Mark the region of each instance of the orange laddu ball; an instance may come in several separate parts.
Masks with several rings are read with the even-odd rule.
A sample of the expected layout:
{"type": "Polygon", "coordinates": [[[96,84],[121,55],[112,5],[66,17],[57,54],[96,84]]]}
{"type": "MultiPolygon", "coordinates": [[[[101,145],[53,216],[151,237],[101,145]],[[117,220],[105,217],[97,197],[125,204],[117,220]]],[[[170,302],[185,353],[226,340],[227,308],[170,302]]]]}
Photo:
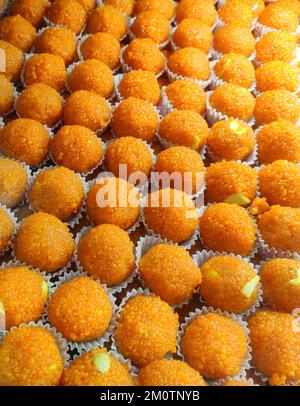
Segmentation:
{"type": "Polygon", "coordinates": [[[180,110],[192,110],[200,114],[204,114],[206,110],[206,97],[205,92],[202,87],[192,81],[188,80],[176,80],[165,87],[164,91],[167,97],[168,101],[171,105],[173,109],[180,110]]]}
{"type": "Polygon", "coordinates": [[[141,12],[150,10],[159,11],[163,16],[169,20],[173,17],[175,9],[175,6],[173,0],[164,0],[163,2],[160,0],[136,0],[135,3],[135,12],[136,14],[140,14],[141,12]]]}
{"type": "Polygon", "coordinates": [[[186,329],[181,342],[182,351],[185,358],[189,365],[198,371],[205,377],[217,379],[238,375],[240,371],[247,353],[247,348],[246,335],[242,327],[234,320],[228,317],[214,313],[208,313],[200,315],[193,319],[186,329]]]}
{"type": "Polygon", "coordinates": [[[278,160],[260,169],[258,176],[259,184],[259,188],[261,196],[265,197],[270,205],[275,205],[277,204],[283,206],[296,207],[300,207],[300,166],[291,162],[284,160],[278,160]]]}
{"type": "Polygon", "coordinates": [[[277,0],[278,5],[293,9],[300,17],[300,7],[299,0],[277,0]]]}
{"type": "Polygon", "coordinates": [[[0,22],[0,39],[6,41],[10,43],[21,50],[21,51],[28,52],[32,47],[36,38],[36,31],[34,27],[26,20],[20,15],[14,16],[8,16],[3,18],[0,22]]]}
{"type": "Polygon", "coordinates": [[[5,72],[2,73],[11,81],[16,83],[19,79],[23,65],[24,59],[22,51],[13,45],[6,41],[0,39],[0,47],[1,51],[5,53],[5,72]]]}
{"type": "Polygon", "coordinates": [[[179,243],[189,239],[198,226],[197,210],[191,198],[185,193],[175,189],[168,188],[156,191],[150,194],[148,198],[146,207],[144,207],[144,217],[147,227],[162,237],[179,243]]]}
{"type": "Polygon", "coordinates": [[[148,101],[135,97],[129,97],[122,101],[114,110],[111,124],[111,128],[114,134],[118,137],[125,137],[127,136],[139,138],[145,141],[151,142],[154,138],[158,129],[159,119],[158,113],[148,101]]]}
{"type": "Polygon", "coordinates": [[[262,24],[264,26],[277,30],[290,32],[295,33],[297,30],[299,22],[299,18],[298,14],[294,10],[279,3],[275,2],[267,5],[265,9],[260,15],[258,19],[258,23],[262,24]]]}
{"type": "Polygon", "coordinates": [[[256,60],[260,63],[265,63],[274,60],[281,60],[287,62],[291,62],[293,58],[296,51],[296,47],[297,43],[295,36],[288,32],[282,31],[271,31],[266,34],[258,40],[255,46],[256,52],[256,60]]]}
{"type": "Polygon", "coordinates": [[[13,208],[19,205],[22,201],[24,199],[27,188],[29,177],[26,170],[21,163],[9,158],[4,157],[0,157],[0,204],[4,205],[9,208],[13,208]]]}
{"type": "Polygon", "coordinates": [[[272,306],[274,310],[282,311],[290,313],[295,309],[300,307],[300,261],[286,258],[276,258],[268,261],[261,266],[260,273],[263,291],[263,295],[265,302],[272,306]]]}
{"type": "Polygon", "coordinates": [[[83,28],[86,22],[87,17],[87,13],[84,8],[79,1],[67,0],[55,0],[51,5],[46,14],[48,19],[52,24],[65,27],[69,29],[76,34],[79,34],[83,28]]]}
{"type": "Polygon", "coordinates": [[[126,232],[117,226],[110,224],[102,224],[92,229],[81,238],[77,250],[78,260],[84,271],[95,278],[110,286],[118,284],[128,278],[132,273],[134,269],[134,246],[126,232]]]}
{"type": "Polygon", "coordinates": [[[19,116],[25,118],[35,120],[50,127],[56,124],[61,119],[63,105],[61,96],[59,94],[55,89],[43,83],[36,83],[27,87],[19,96],[16,103],[16,111],[19,116]]]}
{"type": "Polygon", "coordinates": [[[20,326],[19,328],[10,330],[3,340],[0,345],[0,386],[55,386],[59,384],[60,378],[63,371],[63,361],[57,341],[47,329],[37,326],[20,326]]]}
{"type": "Polygon", "coordinates": [[[208,207],[200,219],[200,223],[201,237],[206,247],[210,250],[237,254],[235,255],[247,256],[252,252],[256,241],[256,227],[255,223],[244,208],[237,205],[237,204],[219,203],[208,207]]]}
{"type": "Polygon", "coordinates": [[[251,55],[255,48],[255,44],[256,42],[254,37],[248,29],[231,24],[226,24],[218,30],[215,34],[213,43],[215,50],[223,54],[232,53],[236,53],[241,54],[247,57],[251,55]]]}
{"type": "Polygon", "coordinates": [[[4,208],[0,206],[0,253],[6,249],[11,245],[14,231],[15,228],[14,223],[10,215],[4,208]]]}
{"type": "Polygon", "coordinates": [[[77,214],[82,206],[84,198],[84,190],[82,181],[80,177],[68,168],[62,166],[60,167],[50,168],[44,169],[36,175],[35,179],[32,184],[31,189],[29,193],[28,200],[35,211],[37,211],[51,214],[63,221],[67,221],[71,217],[77,214]]]}
{"type": "Polygon", "coordinates": [[[259,217],[258,224],[259,229],[266,244],[278,250],[289,251],[293,252],[296,251],[300,251],[300,211],[298,208],[284,207],[278,205],[272,206],[270,210],[265,212],[259,217]]]}
{"type": "Polygon", "coordinates": [[[228,0],[219,8],[218,13],[219,18],[223,24],[232,24],[249,29],[251,29],[254,21],[254,13],[251,8],[248,4],[241,0],[228,0]]]}
{"type": "Polygon", "coordinates": [[[179,246],[166,244],[157,244],[148,250],[141,258],[138,265],[138,271],[142,279],[146,286],[163,300],[171,305],[178,304],[189,298],[195,291],[200,284],[202,279],[200,270],[194,262],[187,251],[179,246]]]}
{"type": "Polygon", "coordinates": [[[217,12],[212,2],[208,2],[207,0],[181,0],[176,8],[176,21],[179,23],[186,18],[192,17],[197,19],[211,26],[215,23],[217,16],[217,12]]]}
{"type": "Polygon", "coordinates": [[[3,308],[5,316],[5,329],[9,330],[12,326],[16,326],[20,324],[38,320],[42,315],[44,311],[44,307],[47,301],[48,295],[48,287],[47,283],[41,275],[34,271],[24,266],[11,266],[1,270],[0,275],[0,304],[3,308]]]}
{"type": "Polygon", "coordinates": [[[127,22],[126,18],[119,9],[110,5],[103,5],[105,6],[98,7],[91,12],[88,19],[86,29],[87,32],[93,34],[99,32],[106,32],[112,34],[115,38],[120,39],[126,35],[127,31],[127,22]]]}
{"type": "Polygon", "coordinates": [[[228,53],[218,60],[214,67],[214,72],[217,78],[222,80],[224,82],[231,83],[242,86],[248,89],[254,83],[255,79],[255,71],[253,65],[244,55],[235,53],[228,53]]]}
{"type": "Polygon", "coordinates": [[[152,72],[140,70],[134,70],[123,76],[118,88],[121,97],[125,98],[133,97],[142,99],[151,103],[154,105],[158,105],[160,98],[160,88],[156,77],[154,73],[152,72]]]}
{"type": "Polygon", "coordinates": [[[208,53],[210,49],[212,43],[213,35],[210,26],[199,20],[191,17],[183,20],[177,27],[174,33],[172,38],[175,45],[181,48],[189,47],[193,47],[198,48],[203,52],[208,53]]]}
{"type": "Polygon", "coordinates": [[[111,172],[116,176],[121,176],[124,169],[119,165],[126,165],[126,171],[127,179],[130,180],[130,176],[140,172],[148,177],[152,168],[152,155],[149,149],[142,140],[134,137],[129,136],[127,137],[123,137],[114,141],[108,145],[105,154],[105,161],[106,169],[111,172]]]}
{"type": "Polygon", "coordinates": [[[221,161],[219,162],[213,163],[207,168],[206,175],[206,188],[205,193],[208,200],[212,202],[224,202],[230,195],[240,194],[248,200],[248,204],[255,198],[257,186],[257,171],[255,170],[245,163],[234,161],[221,161]]]}
{"type": "Polygon", "coordinates": [[[111,5],[118,9],[122,12],[129,16],[131,16],[132,15],[134,10],[135,0],[104,0],[104,4],[109,5],[111,5]]]}
{"type": "Polygon", "coordinates": [[[231,119],[216,122],[210,130],[207,141],[210,150],[217,159],[234,160],[243,160],[249,156],[255,147],[255,136],[251,127],[241,121],[230,118],[231,119]]]}
{"type": "Polygon", "coordinates": [[[43,83],[48,85],[54,88],[59,91],[61,91],[65,85],[66,73],[65,64],[63,58],[57,55],[46,53],[42,53],[40,54],[36,54],[29,57],[25,64],[23,76],[25,85],[27,86],[36,83],[43,83]]]}
{"type": "Polygon", "coordinates": [[[89,36],[81,43],[80,47],[80,51],[82,56],[84,60],[91,59],[95,59],[100,61],[107,65],[112,70],[118,67],[120,62],[119,58],[121,47],[119,41],[111,34],[104,32],[100,32],[89,36]]]}
{"type": "Polygon", "coordinates": [[[73,62],[75,60],[77,53],[77,46],[75,34],[72,31],[65,27],[47,27],[42,33],[37,36],[35,43],[35,53],[47,53],[55,55],[62,57],[64,61],[66,66],[73,62]]]}
{"type": "Polygon", "coordinates": [[[252,350],[252,362],[258,370],[269,378],[269,382],[273,385],[284,384],[286,380],[299,380],[300,376],[300,362],[299,358],[300,348],[300,335],[298,330],[294,328],[294,324],[297,323],[296,319],[290,314],[271,311],[258,311],[251,316],[248,321],[250,332],[250,339],[252,350]]]}
{"type": "Polygon", "coordinates": [[[206,384],[199,372],[190,367],[187,363],[179,360],[169,359],[159,359],[161,360],[156,360],[145,366],[140,370],[137,378],[137,382],[139,386],[206,386],[206,384]]]}
{"type": "Polygon", "coordinates": [[[13,109],[14,103],[14,88],[11,82],[7,79],[5,75],[1,74],[0,75],[0,116],[3,116],[13,109]]]}
{"type": "Polygon", "coordinates": [[[60,385],[65,386],[134,386],[133,380],[128,370],[126,365],[117,360],[113,354],[107,352],[107,348],[98,348],[87,352],[82,355],[73,362],[66,368],[64,370],[61,379],[60,385]]]}
{"type": "Polygon", "coordinates": [[[75,0],[78,1],[80,3],[87,13],[89,12],[96,7],[97,1],[98,0],[75,0]]]}
{"type": "Polygon", "coordinates": [[[123,53],[123,59],[126,64],[132,69],[138,70],[139,69],[149,71],[155,74],[159,74],[163,70],[165,61],[164,60],[164,55],[158,48],[154,41],[149,38],[136,38],[128,45],[123,53]]]}
{"type": "Polygon", "coordinates": [[[165,42],[168,38],[170,30],[170,25],[168,19],[164,17],[160,11],[153,10],[150,10],[139,13],[136,17],[131,27],[131,31],[134,36],[142,38],[149,38],[153,40],[156,44],[160,44],[165,42]]]}
{"type": "Polygon", "coordinates": [[[114,337],[118,350],[124,357],[128,357],[132,362],[140,367],[145,366],[153,361],[162,358],[169,352],[176,353],[176,338],[178,327],[178,316],[169,305],[158,297],[142,295],[137,295],[127,301],[121,311],[114,337]]]}
{"type": "Polygon", "coordinates": [[[86,210],[90,220],[96,225],[103,224],[113,224],[125,230],[129,228],[137,221],[139,214],[139,202],[140,198],[136,188],[123,179],[113,177],[101,178],[93,185],[91,187],[87,195],[86,204],[86,210]]]}
{"type": "Polygon", "coordinates": [[[256,80],[256,87],[258,91],[263,92],[268,90],[285,89],[290,91],[295,92],[299,86],[299,74],[295,68],[286,62],[278,60],[279,61],[271,61],[261,65],[257,68],[255,72],[256,80]]]}
{"type": "Polygon", "coordinates": [[[236,118],[246,122],[250,120],[254,112],[255,106],[255,99],[248,89],[238,85],[229,83],[217,87],[212,93],[210,97],[210,103],[213,108],[224,115],[236,118]]]}
{"type": "Polygon", "coordinates": [[[0,131],[0,148],[2,153],[10,157],[24,162],[31,166],[35,166],[41,164],[45,159],[49,151],[50,137],[49,133],[43,125],[37,121],[25,118],[19,118],[7,123],[0,131]]]}
{"type": "Polygon", "coordinates": [[[100,140],[94,132],[82,126],[76,125],[64,126],[57,132],[51,143],[50,151],[54,161],[76,172],[82,173],[86,173],[94,169],[101,161],[103,154],[103,149],[100,140]]]}
{"type": "Polygon", "coordinates": [[[20,15],[28,21],[34,26],[37,27],[41,25],[43,21],[43,18],[45,14],[49,4],[47,0],[13,0],[9,10],[9,15],[20,15]]]}
{"type": "Polygon", "coordinates": [[[164,174],[171,175],[174,173],[179,173],[184,181],[184,185],[181,180],[177,186],[175,181],[171,184],[173,188],[177,188],[182,191],[184,186],[186,192],[190,194],[194,194],[202,188],[204,180],[205,168],[200,155],[198,152],[184,146],[174,146],[166,149],[158,154],[154,170],[164,178],[164,174]],[[188,175],[191,177],[188,179],[188,175]]]}
{"type": "Polygon", "coordinates": [[[206,142],[209,132],[207,123],[200,114],[190,110],[176,110],[164,116],[160,124],[159,133],[162,138],[174,144],[183,145],[192,149],[197,150],[201,149],[206,142]]]}
{"type": "Polygon", "coordinates": [[[79,276],[64,283],[58,287],[52,295],[48,307],[48,316],[50,323],[70,341],[85,342],[99,338],[107,329],[110,323],[112,316],[112,304],[107,294],[104,289],[100,284],[86,276],[79,276]]]}
{"type": "Polygon", "coordinates": [[[204,52],[197,48],[190,47],[186,47],[178,50],[172,53],[168,60],[168,67],[172,73],[185,77],[187,77],[202,81],[208,80],[210,75],[210,68],[208,58],[204,52]]]}
{"type": "Polygon", "coordinates": [[[256,301],[258,294],[258,287],[259,278],[251,266],[240,258],[228,256],[214,256],[204,263],[201,269],[203,279],[200,287],[201,295],[208,306],[235,313],[241,313],[249,309],[256,301]]]}
{"type": "Polygon", "coordinates": [[[300,162],[300,128],[288,121],[280,120],[266,125],[259,130],[257,134],[258,151],[258,155],[260,163],[265,164],[282,159],[296,163],[300,162]]]}
{"type": "Polygon", "coordinates": [[[260,15],[264,10],[265,8],[265,4],[264,0],[240,0],[244,3],[245,3],[250,6],[256,17],[260,15]]]}
{"type": "Polygon", "coordinates": [[[96,93],[105,98],[110,97],[114,89],[113,77],[111,69],[106,65],[102,62],[95,59],[90,59],[85,61],[81,62],[76,66],[74,68],[68,76],[67,80],[67,84],[71,92],[82,90],[92,91],[96,93]]]}
{"type": "Polygon", "coordinates": [[[110,118],[111,110],[109,105],[102,96],[91,91],[85,90],[78,90],[73,93],[67,98],[63,107],[63,120],[66,125],[78,125],[86,127],[91,130],[96,131],[102,129],[108,125],[110,118]]]}
{"type": "Polygon", "coordinates": [[[67,265],[71,260],[75,246],[72,236],[66,224],[62,223],[57,217],[46,213],[34,213],[23,220],[17,233],[15,244],[15,253],[18,260],[46,272],[53,272],[67,265]]]}

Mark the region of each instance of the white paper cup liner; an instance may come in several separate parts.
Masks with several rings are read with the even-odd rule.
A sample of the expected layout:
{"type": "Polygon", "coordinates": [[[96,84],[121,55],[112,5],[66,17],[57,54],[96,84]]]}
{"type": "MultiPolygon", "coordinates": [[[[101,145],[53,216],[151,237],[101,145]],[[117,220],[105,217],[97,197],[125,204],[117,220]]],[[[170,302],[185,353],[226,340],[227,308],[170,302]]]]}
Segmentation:
{"type": "MultiPolygon", "coordinates": [[[[171,27],[171,21],[170,24],[170,29],[168,37],[165,41],[161,42],[158,44],[157,45],[159,49],[163,49],[169,44],[171,37],[172,28],[171,27]]],[[[133,40],[137,38],[131,30],[131,28],[136,18],[136,16],[129,18],[129,34],[130,40],[133,40]]]]}
{"type": "Polygon", "coordinates": [[[12,221],[13,223],[13,231],[10,237],[10,240],[7,246],[1,251],[0,252],[0,258],[4,255],[12,248],[13,248],[16,235],[19,228],[19,223],[17,218],[13,210],[9,209],[4,205],[1,205],[0,203],[0,208],[6,212],[12,221]]]}
{"type": "MultiPolygon", "coordinates": [[[[212,47],[209,53],[209,56],[211,60],[218,60],[222,58],[225,54],[222,53],[218,51],[212,46],[212,47]]],[[[255,49],[251,54],[247,57],[249,61],[254,62],[256,55],[255,49]]]]}
{"type": "MultiPolygon", "coordinates": [[[[255,145],[253,150],[252,151],[243,161],[239,160],[234,161],[235,162],[242,162],[247,164],[251,166],[255,165],[257,162],[258,147],[255,139],[255,145]]],[[[211,150],[208,145],[206,147],[207,155],[212,162],[217,162],[226,160],[227,161],[232,161],[234,160],[227,160],[223,158],[220,158],[214,154],[211,150]]]]}
{"type": "Polygon", "coordinates": [[[269,259],[278,258],[288,258],[300,260],[300,252],[297,252],[285,251],[271,247],[265,242],[260,231],[258,233],[258,249],[260,256],[264,259],[266,259],[271,258],[269,259]]]}
{"type": "Polygon", "coordinates": [[[211,80],[210,78],[206,80],[199,80],[191,77],[179,75],[175,73],[167,66],[166,66],[165,70],[167,74],[168,78],[170,82],[173,82],[177,80],[189,80],[194,82],[204,89],[208,87],[211,82],[211,80]]]}
{"type": "MultiPolygon", "coordinates": [[[[253,32],[255,37],[258,38],[259,38],[272,31],[283,31],[275,28],[269,27],[260,23],[257,21],[256,21],[253,32]]],[[[296,32],[291,33],[294,35],[298,35],[300,32],[300,26],[298,25],[296,32]]]]}
{"type": "MultiPolygon", "coordinates": [[[[223,386],[227,381],[231,381],[233,379],[229,378],[225,378],[227,379],[221,379],[213,383],[213,386],[223,386]]],[[[235,379],[238,381],[244,381],[248,383],[250,387],[251,386],[261,386],[259,385],[254,383],[253,379],[251,378],[246,379],[246,378],[244,379],[235,379]]]]}

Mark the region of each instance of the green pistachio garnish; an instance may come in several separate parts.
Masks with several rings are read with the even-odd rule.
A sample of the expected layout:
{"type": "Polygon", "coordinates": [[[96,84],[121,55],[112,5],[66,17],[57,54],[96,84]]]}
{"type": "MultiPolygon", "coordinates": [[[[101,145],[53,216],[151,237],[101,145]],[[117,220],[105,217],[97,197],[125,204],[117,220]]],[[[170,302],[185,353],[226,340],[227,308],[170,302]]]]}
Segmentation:
{"type": "Polygon", "coordinates": [[[105,373],[109,371],[110,367],[110,358],[108,354],[106,353],[97,353],[94,357],[94,364],[98,372],[99,371],[101,373],[105,373]]]}
{"type": "Polygon", "coordinates": [[[245,284],[241,290],[241,293],[248,298],[250,298],[254,291],[260,279],[258,275],[256,276],[245,284]]]}
{"type": "Polygon", "coordinates": [[[242,194],[233,194],[229,196],[223,201],[226,203],[233,204],[237,204],[241,206],[246,206],[250,204],[252,202],[247,197],[242,194]]]}
{"type": "Polygon", "coordinates": [[[296,285],[300,284],[300,270],[299,268],[296,272],[296,276],[297,274],[296,278],[290,280],[287,282],[291,285],[296,285]]]}

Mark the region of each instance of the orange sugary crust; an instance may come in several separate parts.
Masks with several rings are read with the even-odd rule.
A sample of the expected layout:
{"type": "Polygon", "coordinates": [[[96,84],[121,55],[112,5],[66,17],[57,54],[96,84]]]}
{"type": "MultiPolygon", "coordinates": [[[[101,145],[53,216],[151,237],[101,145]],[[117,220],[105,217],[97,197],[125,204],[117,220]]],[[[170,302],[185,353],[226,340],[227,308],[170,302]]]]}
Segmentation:
{"type": "Polygon", "coordinates": [[[85,10],[87,13],[96,7],[97,1],[98,0],[77,0],[85,10]]]}
{"type": "Polygon", "coordinates": [[[212,43],[213,37],[210,26],[199,20],[191,17],[183,20],[177,27],[172,37],[175,44],[181,48],[188,47],[192,47],[199,48],[202,52],[208,53],[210,49],[212,43]]]}
{"type": "Polygon", "coordinates": [[[300,82],[299,78],[299,74],[295,68],[286,62],[282,61],[271,61],[264,64],[257,68],[255,72],[256,78],[256,82],[257,90],[263,92],[268,90],[285,89],[295,93],[298,87],[300,82]]]}
{"type": "Polygon", "coordinates": [[[256,60],[261,63],[269,62],[273,60],[281,60],[287,62],[291,62],[294,56],[296,49],[296,41],[295,36],[288,32],[280,31],[271,31],[258,40],[255,47],[256,51],[256,60]]]}
{"type": "Polygon", "coordinates": [[[112,34],[115,38],[120,39],[126,34],[127,30],[127,23],[126,19],[120,10],[110,5],[106,5],[104,6],[98,7],[92,11],[89,17],[87,22],[86,31],[93,34],[99,32],[106,32],[112,34]]]}
{"type": "Polygon", "coordinates": [[[150,11],[145,11],[137,15],[131,27],[131,31],[136,37],[145,38],[149,38],[158,44],[165,42],[168,38],[170,30],[170,25],[168,20],[158,11],[152,10],[148,10],[150,11]]]}
{"type": "Polygon", "coordinates": [[[0,208],[0,252],[1,252],[8,247],[7,246],[11,243],[14,230],[14,224],[9,214],[1,207],[0,208]]]}
{"type": "Polygon", "coordinates": [[[264,10],[265,8],[265,4],[264,0],[240,0],[243,2],[247,4],[251,7],[253,11],[255,16],[259,16],[264,10]]]}
{"type": "Polygon", "coordinates": [[[21,202],[24,197],[26,190],[28,179],[27,172],[20,163],[14,160],[4,157],[0,157],[0,203],[8,208],[17,206],[21,202]]]}
{"type": "Polygon", "coordinates": [[[170,20],[173,16],[174,14],[175,8],[173,0],[164,0],[163,2],[160,0],[137,0],[135,3],[135,13],[138,14],[144,11],[151,10],[153,10],[161,12],[166,18],[170,20]]]}
{"type": "Polygon", "coordinates": [[[160,98],[160,88],[156,77],[154,73],[152,72],[140,70],[133,70],[124,76],[120,83],[118,89],[120,93],[123,98],[135,97],[140,98],[149,102],[156,106],[159,102],[160,98]]]}
{"type": "Polygon", "coordinates": [[[225,82],[231,83],[242,86],[248,88],[254,83],[255,79],[255,71],[253,65],[244,55],[240,54],[233,53],[229,53],[224,55],[216,64],[214,67],[214,72],[218,78],[225,82]]]}
{"type": "Polygon", "coordinates": [[[49,4],[47,0],[35,0],[33,3],[32,0],[16,0],[12,2],[10,9],[10,15],[20,15],[28,21],[34,26],[37,27],[41,25],[43,21],[43,18],[45,14],[49,4]]]}
{"type": "Polygon", "coordinates": [[[54,24],[59,26],[63,26],[69,29],[76,34],[79,34],[83,27],[86,22],[87,14],[84,8],[79,1],[74,2],[73,0],[55,0],[51,5],[46,14],[48,19],[54,24]]]}
{"type": "Polygon", "coordinates": [[[171,103],[172,107],[178,110],[192,110],[200,114],[204,114],[206,110],[206,95],[204,91],[200,86],[193,82],[188,80],[176,80],[165,87],[165,92],[170,103],[171,103]]]}
{"type": "Polygon", "coordinates": [[[204,52],[197,48],[190,47],[186,47],[178,50],[172,53],[168,60],[168,68],[174,73],[182,76],[204,81],[208,79],[210,75],[210,68],[208,58],[204,52]]]}
{"type": "Polygon", "coordinates": [[[267,6],[258,19],[258,23],[263,25],[277,30],[286,31],[294,33],[297,31],[299,21],[299,17],[297,13],[292,9],[283,5],[281,5],[276,3],[272,3],[267,6]]]}
{"type": "Polygon", "coordinates": [[[19,79],[23,65],[24,59],[22,51],[10,43],[6,41],[0,40],[0,49],[4,50],[5,54],[6,62],[6,70],[4,74],[8,79],[16,83],[19,79]]]}
{"type": "Polygon", "coordinates": [[[129,16],[131,16],[132,15],[134,10],[135,0],[104,0],[104,4],[109,5],[111,5],[117,8],[124,13],[129,16]]]}
{"type": "Polygon", "coordinates": [[[224,5],[220,7],[218,11],[218,15],[223,24],[236,24],[237,20],[240,27],[244,27],[251,30],[253,24],[254,18],[254,14],[250,6],[243,1],[235,0],[226,1],[224,5]]]}
{"type": "Polygon", "coordinates": [[[215,23],[217,16],[217,12],[212,2],[207,2],[207,0],[183,0],[176,6],[176,21],[179,22],[186,18],[192,17],[196,18],[205,23],[211,26],[215,23]]]}
{"type": "Polygon", "coordinates": [[[248,29],[234,25],[229,24],[225,25],[216,32],[213,43],[215,49],[219,52],[226,54],[232,52],[241,54],[247,57],[251,55],[255,48],[255,44],[256,42],[254,37],[248,29]]]}
{"type": "Polygon", "coordinates": [[[278,0],[278,5],[282,5],[286,7],[288,7],[294,10],[299,16],[300,14],[300,5],[298,0],[278,0]]]}
{"type": "Polygon", "coordinates": [[[14,16],[8,16],[3,18],[0,22],[0,39],[9,42],[16,47],[25,52],[27,52],[31,49],[34,42],[36,38],[36,30],[29,22],[19,15],[14,16]]]}
{"type": "Polygon", "coordinates": [[[249,207],[249,214],[253,216],[259,216],[270,209],[270,206],[267,201],[266,198],[255,198],[249,207]]]}
{"type": "Polygon", "coordinates": [[[13,109],[14,101],[14,89],[12,83],[2,74],[0,74],[0,116],[3,116],[11,110],[13,109]]]}

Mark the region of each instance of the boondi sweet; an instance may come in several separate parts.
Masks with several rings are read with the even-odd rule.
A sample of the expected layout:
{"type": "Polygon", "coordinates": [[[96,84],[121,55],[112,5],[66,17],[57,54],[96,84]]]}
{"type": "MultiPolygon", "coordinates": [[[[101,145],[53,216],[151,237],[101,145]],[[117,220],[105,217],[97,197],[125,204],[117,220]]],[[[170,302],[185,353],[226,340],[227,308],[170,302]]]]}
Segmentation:
{"type": "Polygon", "coordinates": [[[5,52],[5,58],[6,68],[4,74],[7,78],[9,80],[16,83],[19,80],[24,61],[24,57],[22,51],[13,45],[9,42],[4,40],[0,40],[0,49],[5,52]]]}
{"type": "Polygon", "coordinates": [[[184,78],[190,78],[195,79],[201,81],[205,81],[209,79],[210,73],[210,67],[207,55],[204,52],[197,48],[190,47],[186,47],[173,52],[170,56],[168,60],[168,67],[171,73],[184,78]]]}
{"type": "Polygon", "coordinates": [[[176,80],[165,87],[164,91],[171,109],[180,110],[191,110],[196,112],[200,114],[204,114],[206,110],[206,95],[202,87],[201,87],[196,83],[192,81],[188,80],[176,80]]]}
{"type": "Polygon", "coordinates": [[[193,17],[211,26],[215,23],[217,16],[217,12],[212,2],[208,2],[205,0],[183,0],[179,2],[176,8],[176,20],[178,23],[186,18],[193,17]]]}
{"type": "Polygon", "coordinates": [[[267,62],[257,68],[255,72],[256,80],[256,86],[258,91],[263,92],[269,90],[284,89],[293,92],[295,92],[299,86],[300,82],[299,79],[299,75],[296,68],[292,66],[288,63],[284,61],[277,60],[273,61],[267,62]]]}
{"type": "Polygon", "coordinates": [[[15,226],[10,214],[8,212],[4,207],[0,206],[0,253],[2,253],[12,244],[12,240],[15,229],[15,226]]]}
{"type": "Polygon", "coordinates": [[[29,177],[26,170],[21,163],[9,158],[1,157],[0,160],[0,204],[4,205],[9,208],[13,208],[17,206],[21,203],[25,196],[29,179],[27,178],[29,177]]]}
{"type": "Polygon", "coordinates": [[[92,10],[87,22],[86,31],[92,34],[99,32],[106,32],[111,34],[119,40],[124,37],[127,32],[127,22],[125,17],[119,9],[110,5],[105,5],[92,10]]]}
{"type": "Polygon", "coordinates": [[[135,0],[104,0],[104,4],[109,5],[111,5],[117,8],[122,12],[129,16],[133,14],[135,4],[135,0]]]}
{"type": "Polygon", "coordinates": [[[11,82],[2,74],[0,74],[0,116],[4,116],[12,110],[13,110],[14,102],[14,88],[11,82]]]}
{"type": "Polygon", "coordinates": [[[289,63],[293,60],[296,49],[297,42],[295,36],[288,32],[284,31],[271,31],[266,34],[257,41],[255,45],[255,49],[256,53],[255,57],[257,62],[261,63],[265,63],[270,61],[279,60],[284,61],[289,63]]]}
{"type": "Polygon", "coordinates": [[[51,5],[48,10],[46,14],[47,18],[52,24],[65,27],[69,29],[76,34],[79,34],[84,27],[87,17],[87,13],[85,9],[79,1],[75,2],[71,0],[55,0],[51,5]]]}
{"type": "Polygon", "coordinates": [[[256,42],[254,37],[250,31],[246,28],[231,24],[226,24],[217,31],[214,36],[213,45],[215,50],[222,54],[233,53],[231,52],[241,54],[248,58],[252,54],[255,49],[256,42]]]}
{"type": "Polygon", "coordinates": [[[250,88],[253,84],[255,80],[255,71],[253,65],[246,56],[237,53],[231,52],[223,56],[218,60],[213,69],[217,79],[222,80],[220,81],[234,84],[239,85],[246,88],[250,88]]]}
{"type": "Polygon", "coordinates": [[[10,43],[24,52],[28,52],[32,47],[36,38],[36,29],[25,19],[19,15],[13,16],[8,16],[1,19],[0,24],[0,39],[6,41],[10,43]]]}
{"type": "Polygon", "coordinates": [[[238,0],[228,0],[219,8],[218,12],[218,16],[223,24],[235,24],[241,27],[244,27],[251,30],[254,20],[254,13],[251,8],[250,5],[245,2],[238,0]]]}
{"type": "Polygon", "coordinates": [[[266,27],[276,30],[281,31],[285,31],[293,33],[296,33],[298,27],[299,21],[299,17],[296,11],[291,8],[284,5],[276,2],[274,3],[268,4],[264,11],[260,15],[258,19],[258,23],[266,27]]]}
{"type": "Polygon", "coordinates": [[[170,25],[168,20],[160,11],[150,10],[141,12],[141,13],[137,15],[130,28],[131,32],[135,37],[142,38],[149,38],[157,44],[161,44],[168,40],[170,29],[170,25]]]}
{"type": "Polygon", "coordinates": [[[211,27],[204,22],[192,17],[183,20],[177,27],[172,37],[175,46],[182,48],[188,47],[192,47],[197,48],[206,53],[208,53],[212,44],[213,36],[211,29],[211,27]]]}
{"type": "Polygon", "coordinates": [[[121,97],[127,99],[125,98],[133,97],[142,99],[151,103],[154,105],[158,104],[160,100],[160,88],[156,77],[154,73],[152,72],[140,70],[133,70],[127,74],[123,76],[123,77],[118,87],[119,92],[121,97]]]}
{"type": "Polygon", "coordinates": [[[13,0],[13,1],[10,7],[9,14],[12,15],[20,15],[32,24],[33,26],[38,27],[42,24],[44,16],[49,5],[48,0],[35,0],[34,2],[31,0],[13,0]]]}

